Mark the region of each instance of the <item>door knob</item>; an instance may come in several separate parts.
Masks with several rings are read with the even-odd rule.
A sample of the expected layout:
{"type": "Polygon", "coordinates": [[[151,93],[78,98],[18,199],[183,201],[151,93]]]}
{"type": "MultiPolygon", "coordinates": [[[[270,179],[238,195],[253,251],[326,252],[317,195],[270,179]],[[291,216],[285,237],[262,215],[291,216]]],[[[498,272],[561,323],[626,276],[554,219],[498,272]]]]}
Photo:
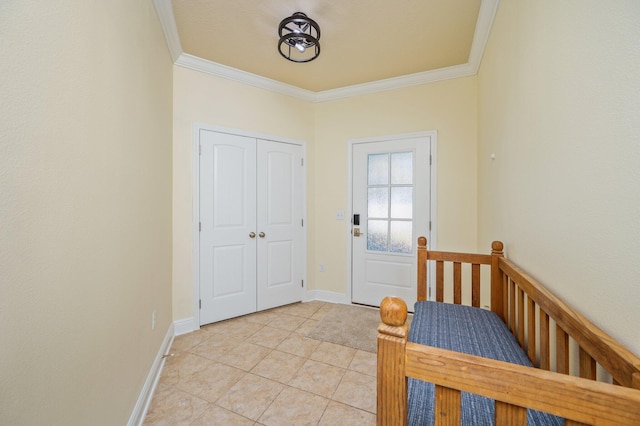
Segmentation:
{"type": "Polygon", "coordinates": [[[263,232],[261,232],[258,234],[260,238],[264,238],[265,237],[265,233],[263,232]]]}
{"type": "Polygon", "coordinates": [[[249,237],[251,238],[255,238],[256,234],[254,232],[250,232],[249,237]]]}

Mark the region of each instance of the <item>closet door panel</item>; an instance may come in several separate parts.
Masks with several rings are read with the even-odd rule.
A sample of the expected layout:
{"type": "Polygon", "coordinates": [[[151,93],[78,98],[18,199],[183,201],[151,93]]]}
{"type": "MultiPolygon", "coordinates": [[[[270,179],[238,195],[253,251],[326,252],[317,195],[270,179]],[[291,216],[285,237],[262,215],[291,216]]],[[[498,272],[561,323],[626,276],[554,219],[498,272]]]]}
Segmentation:
{"type": "Polygon", "coordinates": [[[251,237],[256,231],[256,142],[253,138],[201,130],[200,139],[200,221],[201,225],[199,246],[200,310],[200,325],[250,313],[256,311],[256,237],[251,237]]]}
{"type": "Polygon", "coordinates": [[[257,242],[258,274],[257,279],[258,311],[290,303],[301,301],[303,293],[302,283],[304,272],[303,206],[303,177],[302,148],[298,145],[262,140],[258,140],[257,158],[258,190],[257,216],[259,237],[257,242]]]}

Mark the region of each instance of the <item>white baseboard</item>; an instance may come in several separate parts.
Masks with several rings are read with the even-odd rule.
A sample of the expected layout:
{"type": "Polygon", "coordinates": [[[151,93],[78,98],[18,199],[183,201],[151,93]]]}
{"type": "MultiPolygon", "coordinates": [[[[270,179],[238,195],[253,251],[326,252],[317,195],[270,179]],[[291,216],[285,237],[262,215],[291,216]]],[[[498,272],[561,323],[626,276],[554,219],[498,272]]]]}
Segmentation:
{"type": "Polygon", "coordinates": [[[171,323],[153,363],[143,387],[139,395],[137,402],[127,424],[130,426],[140,426],[142,425],[157,385],[164,362],[163,355],[169,351],[174,337],[174,325],[171,323]]]}
{"type": "Polygon", "coordinates": [[[173,322],[175,337],[180,335],[189,333],[197,330],[200,328],[196,322],[194,317],[191,317],[180,320],[177,320],[173,322]]]}
{"type": "Polygon", "coordinates": [[[347,294],[328,291],[322,290],[309,290],[305,295],[304,301],[307,302],[316,300],[321,301],[333,303],[346,304],[351,304],[351,301],[347,294]]]}

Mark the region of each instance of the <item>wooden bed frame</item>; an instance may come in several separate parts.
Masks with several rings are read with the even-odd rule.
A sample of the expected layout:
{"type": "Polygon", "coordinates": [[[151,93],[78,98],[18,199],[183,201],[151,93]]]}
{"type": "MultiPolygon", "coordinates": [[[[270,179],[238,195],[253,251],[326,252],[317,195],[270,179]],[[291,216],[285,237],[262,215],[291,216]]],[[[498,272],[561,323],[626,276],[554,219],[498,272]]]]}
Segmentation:
{"type": "Polygon", "coordinates": [[[453,295],[453,303],[461,304],[463,297],[462,271],[471,269],[471,306],[480,307],[481,283],[481,264],[490,269],[491,309],[504,321],[536,368],[522,366],[408,342],[407,307],[403,299],[386,297],[381,304],[380,314],[382,322],[378,328],[377,377],[377,425],[407,425],[407,378],[412,377],[435,384],[435,425],[460,425],[461,390],[495,399],[495,425],[525,425],[527,408],[543,411],[565,418],[565,425],[595,424],[640,425],[640,359],[580,314],[564,303],[503,255],[503,243],[493,242],[491,255],[428,251],[425,237],[418,238],[418,301],[427,299],[427,262],[434,262],[436,278],[436,301],[443,302],[445,292],[453,295]],[[446,281],[451,287],[445,289],[445,265],[452,262],[453,278],[446,281]],[[598,381],[607,372],[614,384],[598,381]]]}

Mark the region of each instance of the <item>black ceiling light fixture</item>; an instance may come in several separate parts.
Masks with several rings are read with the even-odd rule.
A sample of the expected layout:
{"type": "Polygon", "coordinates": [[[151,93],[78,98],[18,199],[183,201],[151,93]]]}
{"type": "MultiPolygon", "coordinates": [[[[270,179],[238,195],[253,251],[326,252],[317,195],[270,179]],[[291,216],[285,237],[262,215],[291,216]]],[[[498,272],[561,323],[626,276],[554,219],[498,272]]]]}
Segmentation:
{"type": "Polygon", "coordinates": [[[280,22],[278,31],[279,35],[278,49],[281,55],[288,60],[299,63],[313,61],[320,53],[320,46],[319,42],[320,34],[320,30],[319,25],[305,14],[301,12],[296,12],[291,16],[284,19],[280,22]]]}

